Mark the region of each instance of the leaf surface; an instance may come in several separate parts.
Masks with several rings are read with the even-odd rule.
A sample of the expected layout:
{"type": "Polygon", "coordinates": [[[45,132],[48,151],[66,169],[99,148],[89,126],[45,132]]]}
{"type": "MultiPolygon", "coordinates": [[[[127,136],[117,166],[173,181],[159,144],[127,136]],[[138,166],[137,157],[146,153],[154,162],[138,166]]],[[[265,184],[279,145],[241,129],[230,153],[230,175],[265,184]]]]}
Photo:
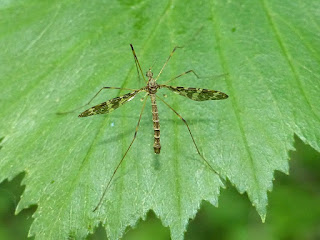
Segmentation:
{"type": "MultiPolygon", "coordinates": [[[[153,72],[157,75],[175,45],[185,47],[176,51],[159,79],[160,84],[190,69],[205,77],[198,79],[189,74],[173,81],[172,86],[196,87],[221,91],[229,95],[228,100],[195,102],[164,89],[158,95],[168,94],[167,101],[188,123],[201,152],[216,170],[242,193],[246,192],[263,220],[266,216],[267,192],[272,190],[272,182],[275,169],[288,174],[288,151],[292,149],[294,134],[318,151],[320,150],[320,108],[319,1],[235,1],[205,1],[200,4],[194,0],[186,7],[184,1],[44,1],[28,0],[24,1],[3,1],[0,5],[0,105],[1,109],[0,128],[1,147],[0,156],[0,181],[12,178],[22,172],[26,173],[23,183],[26,187],[17,208],[17,212],[34,204],[38,205],[29,234],[39,239],[83,239],[102,222],[110,239],[120,238],[128,226],[134,226],[140,218],[144,219],[149,210],[153,210],[165,226],[170,226],[172,239],[182,239],[189,219],[194,217],[203,199],[217,206],[219,192],[223,184],[198,155],[185,124],[165,105],[158,102],[161,131],[161,155],[153,154],[153,137],[151,103],[147,103],[136,140],[116,175],[102,205],[96,212],[92,212],[115,168],[131,142],[143,103],[137,97],[110,114],[81,118],[77,117],[86,107],[72,114],[58,115],[57,113],[71,110],[87,103],[102,86],[138,89],[146,84],[138,78],[129,44],[132,43],[144,72],[154,63],[153,72]],[[215,78],[207,77],[226,73],[225,77],[215,78]]],[[[105,90],[93,102],[97,104],[128,92],[116,90],[105,90]]]]}

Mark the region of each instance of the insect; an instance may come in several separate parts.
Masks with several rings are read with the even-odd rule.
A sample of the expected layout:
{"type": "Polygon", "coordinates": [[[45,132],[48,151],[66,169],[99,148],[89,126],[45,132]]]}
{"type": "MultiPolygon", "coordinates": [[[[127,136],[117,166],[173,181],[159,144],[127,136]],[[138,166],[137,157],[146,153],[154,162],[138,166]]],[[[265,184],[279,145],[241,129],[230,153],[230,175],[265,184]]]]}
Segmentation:
{"type": "Polygon", "coordinates": [[[93,99],[104,89],[112,89],[131,90],[131,92],[94,106],[86,110],[79,115],[79,117],[86,117],[99,114],[106,114],[111,112],[133,99],[139,92],[146,92],[147,94],[144,99],[143,104],[137,125],[135,131],[134,136],[128,148],[116,167],[106,186],[97,206],[95,207],[93,211],[97,210],[101,204],[106,194],[112,180],[131,147],[136,138],[142,116],[148,96],[151,98],[152,116],[154,132],[154,142],[153,146],[155,154],[160,154],[161,149],[160,138],[160,127],[158,110],[157,105],[157,99],[158,99],[171,109],[185,124],[189,132],[195,147],[200,157],[204,160],[211,170],[217,173],[203,156],[200,152],[192,134],[188,124],[185,119],[166,102],[160,97],[156,95],[157,91],[162,88],[166,88],[175,93],[195,101],[220,100],[228,98],[228,95],[220,91],[198,88],[175,87],[166,84],[189,73],[193,73],[198,79],[199,77],[193,70],[189,70],[171,79],[164,84],[158,84],[157,82],[162,72],[177,48],[181,48],[183,47],[176,46],[172,51],[156,78],[153,77],[153,74],[150,67],[146,73],[147,81],[144,75],[132,44],[130,44],[138,74],[139,76],[139,70],[146,84],[146,86],[139,89],[132,89],[113,87],[102,87],[86,105],[90,104],[93,99]]]}

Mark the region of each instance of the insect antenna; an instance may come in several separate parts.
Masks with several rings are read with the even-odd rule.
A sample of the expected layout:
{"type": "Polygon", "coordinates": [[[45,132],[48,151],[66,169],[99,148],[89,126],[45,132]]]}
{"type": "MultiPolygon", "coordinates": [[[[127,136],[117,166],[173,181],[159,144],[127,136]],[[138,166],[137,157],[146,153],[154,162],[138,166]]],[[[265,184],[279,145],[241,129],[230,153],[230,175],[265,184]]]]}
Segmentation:
{"type": "Polygon", "coordinates": [[[158,59],[155,59],[152,65],[149,69],[149,70],[153,70],[152,69],[154,66],[157,60],[158,59]]]}
{"type": "Polygon", "coordinates": [[[145,82],[147,82],[144,76],[144,74],[142,70],[141,66],[139,62],[134,49],[132,44],[130,44],[132,52],[134,57],[137,70],[139,78],[140,80],[140,77],[138,67],[139,67],[141,74],[145,82]]]}

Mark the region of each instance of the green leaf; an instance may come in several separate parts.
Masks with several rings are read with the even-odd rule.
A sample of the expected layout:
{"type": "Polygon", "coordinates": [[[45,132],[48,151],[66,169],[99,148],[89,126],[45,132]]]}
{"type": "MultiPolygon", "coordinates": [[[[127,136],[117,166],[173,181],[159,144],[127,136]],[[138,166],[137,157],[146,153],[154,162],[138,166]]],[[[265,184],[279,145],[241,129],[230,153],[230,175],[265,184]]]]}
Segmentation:
{"type": "MultiPolygon", "coordinates": [[[[160,155],[153,154],[153,135],[150,100],[147,104],[136,140],[117,173],[100,208],[93,212],[112,173],[131,142],[143,103],[136,98],[110,114],[81,118],[76,117],[84,108],[72,114],[58,115],[57,113],[71,110],[86,104],[102,86],[138,88],[146,84],[138,79],[129,43],[133,44],[144,72],[156,61],[152,71],[157,74],[175,45],[184,46],[176,51],[160,78],[159,84],[192,68],[201,76],[228,74],[223,78],[209,78],[197,79],[190,74],[172,82],[173,86],[200,87],[222,91],[230,95],[228,100],[196,102],[164,90],[168,97],[166,101],[185,118],[202,153],[220,175],[228,180],[242,193],[246,192],[263,220],[266,215],[267,191],[271,191],[274,171],[288,172],[288,151],[292,149],[294,134],[318,151],[320,150],[319,39],[319,1],[225,1],[188,2],[180,1],[26,1],[1,1],[0,6],[0,102],[1,106],[0,131],[1,144],[0,157],[0,182],[25,171],[23,183],[26,187],[17,208],[16,213],[34,204],[38,205],[29,235],[34,235],[38,239],[84,238],[102,222],[110,239],[120,238],[128,226],[133,226],[152,209],[165,226],[169,226],[172,239],[182,239],[189,219],[194,217],[203,199],[217,206],[221,181],[206,165],[197,153],[186,126],[169,108],[159,102],[162,150],[160,155]]],[[[127,92],[116,90],[105,90],[93,103],[100,103],[127,92]]]]}

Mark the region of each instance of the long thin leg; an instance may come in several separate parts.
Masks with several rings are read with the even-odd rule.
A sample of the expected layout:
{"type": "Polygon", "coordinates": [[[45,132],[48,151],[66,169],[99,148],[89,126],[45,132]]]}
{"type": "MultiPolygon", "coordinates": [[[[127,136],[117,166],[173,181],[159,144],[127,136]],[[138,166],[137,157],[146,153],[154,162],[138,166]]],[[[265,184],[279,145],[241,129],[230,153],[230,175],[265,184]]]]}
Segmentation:
{"type": "Polygon", "coordinates": [[[171,79],[164,83],[164,85],[166,85],[170,82],[174,80],[191,72],[199,79],[212,78],[216,78],[223,77],[229,75],[227,74],[228,73],[224,74],[209,76],[201,76],[201,77],[193,70],[189,70],[171,79]]]}
{"type": "Polygon", "coordinates": [[[116,173],[123,161],[131,147],[136,138],[136,137],[139,127],[142,116],[146,103],[147,97],[146,97],[143,104],[139,118],[135,131],[134,136],[128,148],[120,161],[114,171],[109,181],[106,186],[101,198],[100,198],[99,202],[95,208],[94,208],[93,212],[95,212],[100,206],[101,205],[104,198],[111,183],[116,173]]]}
{"type": "Polygon", "coordinates": [[[188,45],[189,43],[190,42],[194,40],[196,36],[197,37],[199,34],[201,30],[202,32],[203,26],[201,26],[191,39],[190,39],[186,42],[185,43],[183,46],[179,46],[174,47],[173,51],[172,51],[164,65],[158,75],[155,80],[157,80],[165,67],[171,57],[177,48],[184,48],[182,47],[188,45]]]}
{"type": "MultiPolygon", "coordinates": [[[[141,67],[137,57],[134,49],[132,44],[130,44],[134,58],[135,58],[135,63],[137,68],[137,70],[138,72],[138,68],[139,67],[141,74],[145,82],[147,82],[144,76],[144,74],[141,67]],[[137,64],[139,66],[137,67],[137,64]]],[[[138,74],[139,76],[139,73],[138,74]]]]}
{"type": "Polygon", "coordinates": [[[175,52],[177,48],[182,48],[184,47],[177,46],[175,47],[174,48],[168,58],[164,65],[157,76],[155,80],[156,82],[157,80],[161,74],[163,70],[172,56],[174,52],[175,52]]]}
{"type": "Polygon", "coordinates": [[[73,111],[61,112],[56,113],[59,115],[65,114],[72,113],[90,104],[93,100],[102,90],[107,89],[115,89],[126,90],[135,91],[136,89],[123,88],[113,87],[102,87],[91,99],[88,103],[82,106],[72,110],[73,111]]]}
{"type": "Polygon", "coordinates": [[[211,170],[219,176],[220,176],[219,173],[218,174],[210,164],[204,157],[200,152],[196,143],[189,127],[188,124],[184,118],[176,111],[166,102],[161,98],[158,96],[157,96],[160,100],[168,106],[180,119],[184,122],[187,127],[194,144],[198,153],[200,156],[205,162],[209,167],[210,169],[211,170]]]}
{"type": "Polygon", "coordinates": [[[191,72],[199,79],[200,78],[198,74],[196,74],[194,70],[189,70],[171,79],[164,83],[164,85],[165,85],[174,80],[191,72]]]}
{"type": "Polygon", "coordinates": [[[135,63],[136,68],[139,81],[140,84],[141,82],[141,80],[138,66],[137,61],[137,59],[133,51],[132,51],[135,63]]]}

